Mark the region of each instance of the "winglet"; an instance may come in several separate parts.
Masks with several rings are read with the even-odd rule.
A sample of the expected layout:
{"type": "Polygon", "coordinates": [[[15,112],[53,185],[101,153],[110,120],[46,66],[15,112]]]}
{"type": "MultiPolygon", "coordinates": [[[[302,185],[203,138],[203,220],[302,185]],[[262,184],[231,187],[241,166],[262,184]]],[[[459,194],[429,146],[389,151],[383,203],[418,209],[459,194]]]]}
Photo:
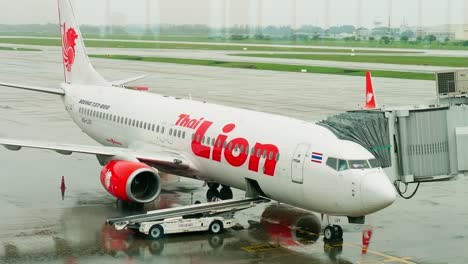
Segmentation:
{"type": "Polygon", "coordinates": [[[377,107],[376,102],[375,95],[372,84],[371,73],[368,71],[366,71],[366,101],[365,108],[368,109],[374,109],[377,107]]]}

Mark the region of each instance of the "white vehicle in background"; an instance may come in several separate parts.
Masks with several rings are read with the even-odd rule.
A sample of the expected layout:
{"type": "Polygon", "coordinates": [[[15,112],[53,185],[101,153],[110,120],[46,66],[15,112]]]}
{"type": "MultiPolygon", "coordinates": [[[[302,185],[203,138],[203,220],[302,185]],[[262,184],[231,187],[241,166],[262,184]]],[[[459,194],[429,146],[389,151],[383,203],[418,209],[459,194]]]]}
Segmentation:
{"type": "Polygon", "coordinates": [[[189,218],[179,217],[171,218],[159,221],[145,222],[141,223],[137,229],[141,233],[145,234],[151,239],[158,239],[162,238],[166,234],[170,234],[191,232],[204,231],[208,231],[213,234],[218,234],[223,232],[225,228],[230,228],[238,224],[238,223],[234,218],[230,217],[226,218],[222,216],[214,216],[210,217],[205,217],[189,218]]]}

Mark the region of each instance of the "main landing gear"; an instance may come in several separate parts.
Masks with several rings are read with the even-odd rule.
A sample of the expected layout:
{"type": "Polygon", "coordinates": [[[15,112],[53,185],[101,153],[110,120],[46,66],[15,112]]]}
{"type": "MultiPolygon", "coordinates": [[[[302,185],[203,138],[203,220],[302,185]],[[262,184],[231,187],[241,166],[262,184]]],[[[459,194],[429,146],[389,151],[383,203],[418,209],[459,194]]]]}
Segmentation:
{"type": "Polygon", "coordinates": [[[208,202],[210,202],[218,200],[225,200],[232,199],[233,197],[233,193],[230,187],[229,186],[221,185],[221,190],[218,190],[220,184],[215,182],[208,182],[207,184],[209,188],[207,191],[206,196],[208,202]]]}

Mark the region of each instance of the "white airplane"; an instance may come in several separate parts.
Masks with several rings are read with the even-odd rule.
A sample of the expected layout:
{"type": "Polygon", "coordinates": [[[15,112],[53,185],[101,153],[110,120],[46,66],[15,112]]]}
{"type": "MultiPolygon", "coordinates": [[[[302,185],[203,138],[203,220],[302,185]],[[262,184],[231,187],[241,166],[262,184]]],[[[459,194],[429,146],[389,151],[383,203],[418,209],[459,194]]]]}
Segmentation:
{"type": "Polygon", "coordinates": [[[89,146],[0,138],[0,144],[11,150],[19,150],[23,147],[52,150],[62,154],[82,153],[96,155],[103,168],[100,175],[102,184],[107,191],[121,201],[136,203],[146,203],[155,200],[161,192],[160,172],[168,173],[223,185],[225,192],[229,193],[231,187],[247,191],[246,196],[259,195],[308,210],[329,215],[347,216],[351,219],[362,217],[380,210],[392,204],[397,196],[391,183],[373,155],[358,143],[338,139],[330,130],[317,124],[287,117],[194,101],[174,98],[116,87],[137,78],[110,83],[97,73],[89,61],[78,25],[75,20],[69,0],[58,0],[60,25],[62,36],[63,61],[65,82],[58,88],[47,88],[5,83],[0,85],[52,94],[61,97],[68,112],[73,120],[84,132],[103,146],[89,146]]]}

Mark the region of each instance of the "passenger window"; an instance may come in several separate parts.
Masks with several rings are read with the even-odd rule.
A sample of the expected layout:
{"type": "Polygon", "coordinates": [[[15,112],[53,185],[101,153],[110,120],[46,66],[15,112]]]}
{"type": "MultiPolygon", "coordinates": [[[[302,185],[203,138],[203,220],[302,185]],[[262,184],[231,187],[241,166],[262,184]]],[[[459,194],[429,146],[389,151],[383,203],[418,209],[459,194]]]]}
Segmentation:
{"type": "Polygon", "coordinates": [[[244,145],[241,145],[240,148],[240,153],[243,153],[244,149],[244,145]]]}
{"type": "Polygon", "coordinates": [[[165,127],[162,127],[161,129],[161,133],[164,133],[165,129],[165,127]]]}
{"type": "Polygon", "coordinates": [[[259,148],[257,151],[257,157],[260,157],[261,155],[261,151],[259,148]]]}
{"type": "Polygon", "coordinates": [[[228,146],[228,150],[231,151],[232,149],[232,143],[230,142],[228,146]]]}
{"type": "Polygon", "coordinates": [[[264,151],[263,154],[263,158],[266,158],[267,151],[264,151]]]}
{"type": "Polygon", "coordinates": [[[329,157],[327,160],[326,165],[335,170],[337,170],[337,160],[338,159],[329,157]]]}
{"type": "Polygon", "coordinates": [[[276,157],[276,161],[279,161],[280,155],[280,153],[277,153],[276,157]]]}
{"type": "Polygon", "coordinates": [[[196,134],[192,134],[192,138],[191,136],[193,142],[195,135],[196,134]]]}
{"type": "Polygon", "coordinates": [[[270,160],[274,159],[273,158],[273,152],[271,151],[268,158],[270,160]]]}
{"type": "Polygon", "coordinates": [[[178,136],[180,139],[182,131],[180,129],[178,132],[178,136]]]}
{"type": "Polygon", "coordinates": [[[172,136],[172,127],[169,131],[169,135],[172,136]]]}
{"type": "Polygon", "coordinates": [[[220,148],[221,146],[221,140],[218,140],[217,143],[217,147],[220,148]]]}
{"type": "Polygon", "coordinates": [[[143,128],[143,123],[144,122],[140,121],[139,126],[139,128],[143,128]]]}
{"type": "Polygon", "coordinates": [[[157,133],[159,133],[159,127],[160,129],[159,125],[157,125],[156,130],[157,133]]]}
{"type": "Polygon", "coordinates": [[[212,138],[212,140],[211,145],[214,146],[215,144],[215,138],[212,138]]]}
{"type": "Polygon", "coordinates": [[[117,119],[117,123],[120,123],[120,116],[118,116],[117,119]]]}
{"type": "Polygon", "coordinates": [[[113,122],[116,122],[117,117],[114,115],[113,118],[113,122]]]}
{"type": "Polygon", "coordinates": [[[338,165],[338,169],[339,171],[343,171],[348,169],[348,165],[346,160],[339,160],[338,165]]]}
{"type": "Polygon", "coordinates": [[[198,133],[196,136],[196,142],[199,143],[200,141],[200,136],[198,133]]]}
{"type": "Polygon", "coordinates": [[[144,121],[143,128],[144,129],[146,130],[147,128],[147,123],[145,122],[144,121]]]}
{"type": "Polygon", "coordinates": [[[184,131],[182,135],[182,138],[185,139],[186,132],[184,131]]]}

